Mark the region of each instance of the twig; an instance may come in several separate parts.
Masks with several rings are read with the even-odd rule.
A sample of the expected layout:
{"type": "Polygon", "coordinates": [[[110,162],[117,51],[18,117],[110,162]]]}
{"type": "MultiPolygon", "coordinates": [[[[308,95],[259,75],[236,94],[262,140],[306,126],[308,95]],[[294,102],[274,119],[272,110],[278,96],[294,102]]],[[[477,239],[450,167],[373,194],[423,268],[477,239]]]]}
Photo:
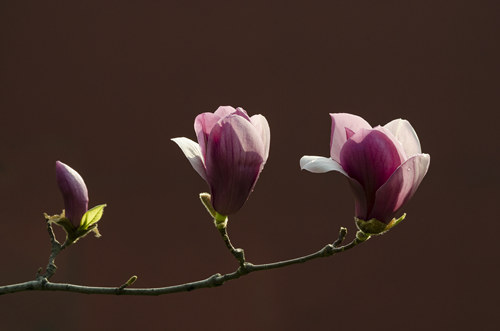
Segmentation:
{"type": "Polygon", "coordinates": [[[47,221],[47,231],[48,231],[51,244],[51,253],[49,257],[49,261],[46,268],[45,273],[42,275],[39,274],[38,279],[42,279],[42,278],[47,280],[51,278],[55,274],[57,267],[55,264],[55,260],[57,256],[66,246],[66,244],[61,245],[55,236],[52,226],[52,223],[49,221],[47,221]]]}
{"type": "Polygon", "coordinates": [[[240,267],[243,267],[245,263],[245,259],[244,250],[240,248],[235,248],[232,244],[227,233],[227,227],[223,226],[225,227],[218,227],[218,229],[227,247],[240,264],[240,267]]]}

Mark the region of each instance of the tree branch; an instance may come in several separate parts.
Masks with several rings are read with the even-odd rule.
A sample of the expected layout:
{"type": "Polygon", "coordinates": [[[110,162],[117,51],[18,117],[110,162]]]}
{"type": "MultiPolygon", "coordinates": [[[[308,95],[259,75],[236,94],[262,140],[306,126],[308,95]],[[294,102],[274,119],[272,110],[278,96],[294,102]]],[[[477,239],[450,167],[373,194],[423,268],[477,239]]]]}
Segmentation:
{"type": "Polygon", "coordinates": [[[213,275],[205,279],[193,282],[172,286],[156,288],[127,288],[138,278],[134,275],[124,284],[117,287],[95,287],[61,283],[53,283],[48,281],[48,278],[54,274],[48,271],[55,267],[54,261],[57,254],[65,247],[59,244],[53,235],[52,229],[49,224],[49,236],[51,237],[52,249],[48,267],[44,276],[40,276],[35,280],[0,287],[0,295],[25,291],[60,291],[87,294],[130,295],[155,296],[181,292],[187,292],[198,289],[220,286],[226,282],[250,273],[265,270],[280,268],[295,264],[303,263],[318,258],[327,257],[350,249],[367,240],[371,237],[359,231],[358,232],[355,239],[348,244],[343,246],[339,246],[345,238],[347,231],[345,228],[341,228],[337,240],[332,244],[328,244],[320,250],[312,254],[288,260],[265,264],[255,265],[251,263],[245,262],[244,255],[242,249],[240,255],[230,242],[226,231],[221,232],[226,245],[236,258],[240,264],[239,268],[233,272],[222,275],[219,273],[213,275]],[[60,247],[58,252],[54,247],[60,247]]]}

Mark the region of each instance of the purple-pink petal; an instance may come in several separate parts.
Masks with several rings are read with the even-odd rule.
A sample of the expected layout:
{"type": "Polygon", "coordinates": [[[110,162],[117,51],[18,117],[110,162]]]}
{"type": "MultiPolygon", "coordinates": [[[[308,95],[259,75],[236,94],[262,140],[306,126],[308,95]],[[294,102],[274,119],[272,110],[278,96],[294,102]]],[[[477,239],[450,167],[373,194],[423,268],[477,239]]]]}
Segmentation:
{"type": "Polygon", "coordinates": [[[347,140],[347,134],[346,129],[348,129],[354,133],[358,132],[361,129],[371,129],[370,124],[362,118],[358,116],[346,113],[333,113],[330,114],[332,121],[331,137],[330,146],[330,155],[333,160],[340,162],[340,152],[344,144],[347,140]]]}
{"type": "Polygon", "coordinates": [[[230,115],[231,114],[236,112],[236,109],[230,106],[220,106],[213,114],[219,117],[219,119],[230,115]]]}
{"type": "Polygon", "coordinates": [[[375,218],[382,222],[387,223],[393,218],[395,213],[413,196],[428,170],[430,162],[430,156],[427,154],[417,154],[409,159],[400,166],[385,183],[377,190],[374,204],[372,210],[366,219],[375,218]]]}
{"type": "Polygon", "coordinates": [[[213,206],[220,214],[229,215],[239,210],[247,199],[257,180],[264,163],[265,147],[261,139],[261,135],[251,123],[240,115],[230,115],[223,119],[214,126],[208,140],[205,162],[207,171],[207,180],[211,189],[213,206]]]}
{"type": "Polygon", "coordinates": [[[249,121],[251,121],[251,120],[246,111],[241,107],[237,107],[234,113],[232,114],[237,115],[238,115],[244,118],[249,121]]]}
{"type": "Polygon", "coordinates": [[[383,126],[391,132],[394,137],[398,140],[405,152],[405,153],[408,158],[414,155],[421,153],[421,148],[419,140],[417,135],[415,131],[411,125],[407,120],[400,119],[396,119],[383,126]]]}
{"type": "Polygon", "coordinates": [[[385,127],[379,126],[372,128],[385,134],[393,143],[400,157],[401,161],[401,163],[408,159],[408,158],[405,151],[403,146],[392,133],[392,132],[385,128],[385,127]]]}
{"type": "Polygon", "coordinates": [[[348,140],[344,145],[340,154],[340,163],[348,175],[359,182],[364,189],[367,202],[368,211],[371,207],[375,199],[375,193],[377,189],[387,181],[387,180],[403,161],[401,156],[392,139],[380,130],[373,130],[361,129],[348,140]]]}
{"type": "Polygon", "coordinates": [[[369,205],[368,207],[369,202],[367,199],[366,193],[364,189],[360,183],[356,179],[346,176],[348,180],[355,198],[355,216],[362,219],[366,219],[367,213],[368,215],[369,205]]]}
{"type": "Polygon", "coordinates": [[[73,169],[67,165],[59,161],[56,161],[56,180],[59,188],[63,196],[66,217],[71,221],[73,225],[78,226],[80,223],[82,217],[88,209],[88,203],[89,201],[87,188],[81,176],[73,169]]]}
{"type": "Polygon", "coordinates": [[[220,106],[214,113],[206,112],[198,115],[195,119],[194,127],[200,147],[203,156],[206,154],[206,146],[209,135],[216,123],[222,119],[230,115],[237,115],[242,117],[250,121],[248,115],[244,109],[239,107],[236,109],[230,106],[220,106]]]}
{"type": "Polygon", "coordinates": [[[214,126],[221,118],[220,116],[210,112],[206,112],[198,115],[195,119],[194,125],[194,129],[196,133],[198,142],[201,150],[202,155],[205,155],[206,150],[206,146],[209,134],[214,126]]]}

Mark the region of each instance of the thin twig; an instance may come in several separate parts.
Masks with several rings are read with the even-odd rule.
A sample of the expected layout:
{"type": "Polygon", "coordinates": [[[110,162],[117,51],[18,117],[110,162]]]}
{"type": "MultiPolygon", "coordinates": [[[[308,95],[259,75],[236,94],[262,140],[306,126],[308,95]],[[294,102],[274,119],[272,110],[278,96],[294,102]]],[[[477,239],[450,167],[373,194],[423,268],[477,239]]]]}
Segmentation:
{"type": "Polygon", "coordinates": [[[333,243],[333,247],[337,247],[342,243],[345,238],[347,234],[347,228],[343,227],[341,227],[339,231],[339,234],[337,240],[333,243]]]}
{"type": "Polygon", "coordinates": [[[218,227],[218,229],[226,245],[226,246],[233,255],[237,260],[239,264],[241,268],[245,263],[245,259],[244,250],[240,248],[235,248],[232,244],[227,233],[227,229],[225,225],[224,227],[218,227]]]}
{"type": "Polygon", "coordinates": [[[57,256],[66,246],[65,244],[63,245],[60,244],[55,235],[52,227],[52,223],[49,221],[47,221],[47,229],[49,236],[51,244],[51,252],[47,266],[44,274],[39,276],[39,279],[43,278],[47,280],[51,278],[55,274],[57,267],[55,264],[55,260],[57,256]]]}

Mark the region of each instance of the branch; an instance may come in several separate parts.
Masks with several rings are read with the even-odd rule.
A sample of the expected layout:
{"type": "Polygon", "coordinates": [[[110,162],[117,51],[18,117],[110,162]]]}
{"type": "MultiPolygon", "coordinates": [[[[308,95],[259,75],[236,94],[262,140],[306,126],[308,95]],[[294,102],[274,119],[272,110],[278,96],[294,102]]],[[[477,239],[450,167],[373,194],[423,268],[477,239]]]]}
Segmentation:
{"type": "MultiPolygon", "coordinates": [[[[230,242],[226,231],[220,231],[222,235],[227,247],[240,263],[239,268],[233,272],[222,275],[218,273],[202,280],[178,285],[158,288],[128,288],[138,277],[132,276],[126,283],[118,287],[93,287],[70,284],[49,282],[47,277],[39,277],[35,280],[22,283],[4,286],[0,287],[0,295],[24,291],[60,291],[87,294],[133,295],[154,296],[182,292],[187,292],[198,289],[215,287],[222,285],[226,282],[254,272],[285,267],[290,265],[302,263],[318,258],[327,257],[350,249],[367,240],[371,237],[358,230],[355,239],[348,244],[343,246],[339,246],[345,238],[347,231],[345,228],[341,228],[337,240],[332,244],[328,244],[320,250],[312,254],[293,259],[266,264],[255,265],[251,263],[245,262],[243,250],[234,248],[230,242]]],[[[57,254],[53,255],[54,247],[53,243],[53,248],[47,269],[52,265],[57,254]]],[[[51,236],[52,241],[57,243],[57,240],[51,236]]],[[[64,247],[59,244],[61,251],[64,247]]],[[[48,275],[47,270],[45,275],[48,275]]]]}

